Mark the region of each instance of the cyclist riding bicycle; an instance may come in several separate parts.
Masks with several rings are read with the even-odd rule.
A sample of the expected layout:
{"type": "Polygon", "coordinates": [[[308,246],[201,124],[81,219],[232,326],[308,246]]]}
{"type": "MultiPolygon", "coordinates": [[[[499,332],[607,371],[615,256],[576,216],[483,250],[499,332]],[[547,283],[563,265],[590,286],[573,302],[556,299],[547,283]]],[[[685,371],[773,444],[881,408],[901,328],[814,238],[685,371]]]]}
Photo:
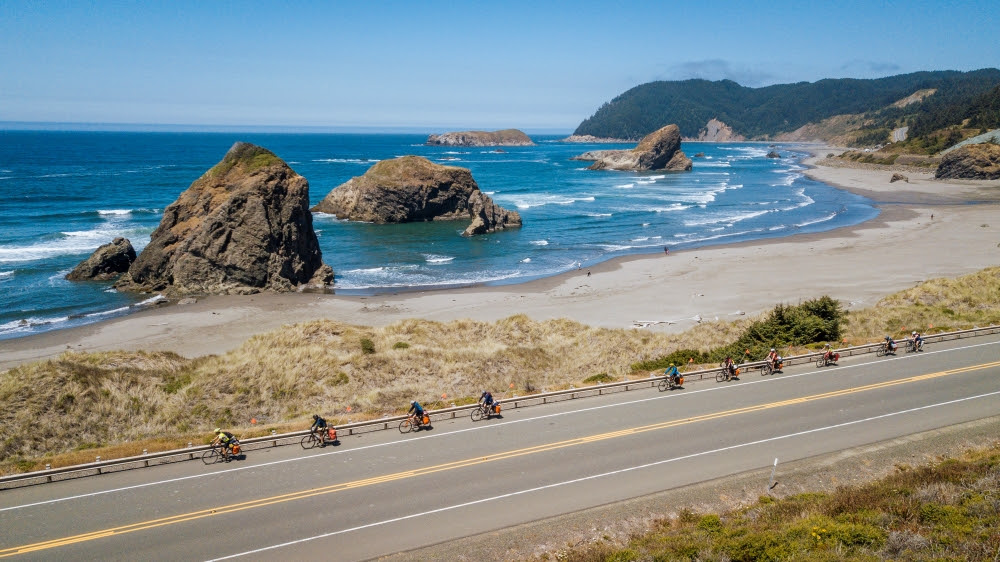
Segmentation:
{"type": "Polygon", "coordinates": [[[211,443],[212,446],[222,446],[222,453],[226,461],[229,461],[233,449],[233,445],[238,442],[234,435],[228,431],[224,431],[220,428],[215,428],[215,437],[211,443]]]}
{"type": "Polygon", "coordinates": [[[731,356],[726,356],[724,363],[724,367],[733,379],[737,378],[736,366],[731,356]]]}
{"type": "Polygon", "coordinates": [[[680,377],[679,371],[673,362],[668,367],[664,372],[664,374],[670,377],[673,381],[677,381],[680,377]]]}
{"type": "Polygon", "coordinates": [[[411,406],[407,413],[412,413],[416,420],[418,425],[423,424],[423,419],[425,414],[423,408],[419,403],[415,401],[410,401],[411,406]]]}
{"type": "Polygon", "coordinates": [[[824,347],[824,360],[828,362],[836,360],[835,355],[831,346],[828,342],[824,347]]]}
{"type": "Polygon", "coordinates": [[[886,352],[891,354],[895,353],[897,346],[895,342],[890,336],[886,335],[884,339],[885,339],[886,352]]]}
{"type": "Polygon", "coordinates": [[[777,353],[775,348],[771,348],[768,354],[766,359],[771,365],[774,370],[778,369],[781,362],[781,357],[777,353]]]}
{"type": "Polygon", "coordinates": [[[920,333],[916,331],[912,331],[911,335],[913,342],[914,348],[918,351],[922,351],[923,339],[920,333]]]}
{"type": "Polygon", "coordinates": [[[321,447],[325,446],[327,438],[327,423],[325,419],[314,413],[313,418],[314,422],[310,428],[310,431],[317,434],[321,441],[320,445],[321,447]]]}
{"type": "Polygon", "coordinates": [[[478,402],[482,404],[484,407],[488,408],[491,412],[495,410],[495,402],[491,393],[487,390],[483,390],[480,397],[478,402]]]}

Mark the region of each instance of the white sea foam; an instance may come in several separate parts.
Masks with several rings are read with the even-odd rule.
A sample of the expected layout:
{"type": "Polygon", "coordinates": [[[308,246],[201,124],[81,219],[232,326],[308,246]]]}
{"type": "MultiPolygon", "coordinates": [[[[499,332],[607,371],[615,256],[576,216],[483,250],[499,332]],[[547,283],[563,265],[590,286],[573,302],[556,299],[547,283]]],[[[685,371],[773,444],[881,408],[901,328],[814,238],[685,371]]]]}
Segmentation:
{"type": "Polygon", "coordinates": [[[656,180],[636,180],[636,183],[643,185],[647,185],[656,183],[656,180]]]}
{"type": "Polygon", "coordinates": [[[513,203],[518,209],[526,209],[550,204],[565,205],[570,205],[579,201],[591,202],[595,200],[594,196],[574,198],[557,195],[543,194],[518,194],[514,195],[502,195],[499,199],[513,203]]]}
{"type": "Polygon", "coordinates": [[[312,162],[323,163],[339,163],[362,164],[368,164],[378,162],[378,159],[369,159],[347,158],[322,158],[320,159],[313,159],[312,162]]]}
{"type": "Polygon", "coordinates": [[[13,271],[0,271],[0,279],[11,277],[13,276],[15,272],[13,271]]]}
{"type": "Polygon", "coordinates": [[[731,167],[731,163],[727,161],[719,161],[717,162],[699,162],[697,165],[698,168],[704,167],[723,168],[723,167],[727,168],[731,167]]]}
{"type": "Polygon", "coordinates": [[[122,236],[132,239],[137,251],[144,247],[148,239],[148,232],[120,227],[110,224],[108,228],[101,228],[85,231],[71,231],[59,233],[58,237],[53,238],[26,245],[10,245],[0,246],[0,263],[24,262],[47,259],[57,256],[90,253],[103,244],[107,243],[117,237],[122,236]],[[145,239],[139,240],[143,234],[147,235],[145,239]]]}
{"type": "Polygon", "coordinates": [[[625,184],[617,185],[614,187],[621,189],[629,189],[633,188],[635,184],[633,183],[629,183],[625,184]]]}
{"type": "Polygon", "coordinates": [[[531,258],[529,257],[527,258],[523,258],[525,259],[520,260],[520,263],[529,263],[531,262],[531,258]]]}
{"type": "Polygon", "coordinates": [[[540,246],[546,246],[550,243],[548,241],[543,239],[544,240],[535,240],[530,242],[530,244],[540,246]]]}
{"type": "Polygon", "coordinates": [[[106,210],[97,210],[98,214],[104,216],[117,216],[130,215],[133,211],[130,209],[110,209],[106,210]]]}
{"type": "Polygon", "coordinates": [[[749,211],[729,213],[724,213],[720,215],[710,216],[705,218],[684,220],[684,226],[702,226],[713,225],[723,223],[730,225],[746,220],[750,219],[772,212],[771,210],[763,210],[759,211],[749,211]]]}
{"type": "Polygon", "coordinates": [[[424,254],[425,261],[430,264],[442,264],[450,262],[455,259],[453,256],[447,256],[431,254],[424,254]]]}
{"type": "Polygon", "coordinates": [[[837,211],[823,217],[794,224],[794,226],[799,228],[815,224],[826,222],[834,218],[838,215],[837,211]]]}
{"type": "Polygon", "coordinates": [[[629,245],[606,244],[602,244],[601,247],[607,251],[612,252],[625,250],[633,248],[633,246],[629,245]]]}
{"type": "Polygon", "coordinates": [[[332,214],[321,212],[313,212],[313,218],[324,221],[335,222],[344,222],[337,218],[336,214],[332,214]]]}
{"type": "Polygon", "coordinates": [[[446,151],[442,153],[444,154],[455,155],[468,154],[471,152],[453,151],[446,151]]]}
{"type": "Polygon", "coordinates": [[[612,213],[586,213],[585,216],[593,217],[595,218],[604,217],[608,217],[612,216],[612,213]]]}

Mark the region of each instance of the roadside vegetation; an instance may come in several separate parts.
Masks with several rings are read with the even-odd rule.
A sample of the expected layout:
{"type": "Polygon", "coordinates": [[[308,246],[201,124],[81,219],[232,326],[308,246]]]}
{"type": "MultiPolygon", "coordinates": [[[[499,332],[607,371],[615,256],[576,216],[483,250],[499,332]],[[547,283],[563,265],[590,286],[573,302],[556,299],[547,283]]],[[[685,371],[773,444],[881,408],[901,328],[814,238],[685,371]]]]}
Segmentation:
{"type": "Polygon", "coordinates": [[[994,561],[1000,547],[1000,444],[991,448],[968,452],[962,457],[915,468],[899,465],[894,473],[882,479],[863,485],[837,488],[833,493],[806,493],[778,499],[765,495],[752,505],[723,514],[699,513],[684,509],[675,517],[654,522],[650,531],[632,536],[625,545],[613,545],[601,539],[584,547],[543,556],[539,559],[573,562],[684,561],[748,562],[790,560],[819,561],[849,560],[966,561],[994,561]]]}
{"type": "Polygon", "coordinates": [[[306,322],[254,337],[225,355],[187,359],[169,352],[66,353],[55,359],[22,365],[0,374],[0,472],[8,473],[91,461],[99,455],[106,459],[206,442],[215,426],[227,427],[243,437],[308,427],[311,413],[320,413],[336,424],[403,413],[414,398],[430,409],[472,403],[484,388],[500,398],[658,374],[670,362],[687,369],[716,364],[728,354],[738,362],[762,359],[770,346],[787,356],[820,348],[827,341],[841,346],[873,342],[887,334],[903,338],[912,328],[928,333],[1000,323],[1000,267],[953,279],[935,279],[890,296],[868,309],[845,312],[838,302],[826,296],[793,305],[781,304],[759,317],[732,322],[705,322],[681,334],[663,334],[645,330],[596,328],[567,320],[535,321],[522,314],[495,322],[406,320],[380,329],[329,321],[306,322]]]}

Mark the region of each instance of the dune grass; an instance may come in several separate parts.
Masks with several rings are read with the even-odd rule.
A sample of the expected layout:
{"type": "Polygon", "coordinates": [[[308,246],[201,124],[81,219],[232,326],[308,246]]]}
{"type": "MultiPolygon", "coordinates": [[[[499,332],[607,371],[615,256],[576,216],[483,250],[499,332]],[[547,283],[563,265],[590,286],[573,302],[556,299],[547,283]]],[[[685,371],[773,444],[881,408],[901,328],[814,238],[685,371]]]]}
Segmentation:
{"type": "Polygon", "coordinates": [[[763,495],[754,505],[722,514],[700,514],[684,509],[674,518],[657,520],[650,531],[633,536],[626,545],[613,545],[603,539],[578,549],[541,556],[542,560],[556,559],[569,562],[661,560],[688,560],[737,562],[791,560],[818,561],[836,560],[993,561],[1000,548],[1000,445],[931,465],[915,468],[901,466],[890,476],[864,485],[839,488],[831,493],[806,493],[778,499],[763,495]]]}
{"type": "MultiPolygon", "coordinates": [[[[106,459],[207,441],[215,426],[224,426],[243,436],[308,427],[311,413],[321,413],[334,424],[403,413],[413,398],[430,408],[472,403],[482,390],[489,389],[499,398],[641,376],[660,371],[665,360],[691,369],[728,345],[742,347],[776,311],[755,318],[703,323],[681,334],[663,334],[644,330],[595,328],[565,319],[535,321],[522,314],[494,322],[405,320],[379,329],[326,320],[292,325],[254,337],[228,354],[189,359],[167,352],[66,353],[56,359],[22,365],[0,374],[0,473],[91,461],[97,454],[106,459]],[[690,354],[698,354],[695,363],[681,363],[690,354]]],[[[871,308],[847,313],[837,334],[846,345],[876,341],[885,334],[901,336],[916,328],[928,333],[1000,322],[1000,268],[993,267],[961,278],[932,280],[886,298],[871,308]]],[[[780,349],[783,355],[807,351],[817,344],[802,344],[780,349]]],[[[780,306],[784,318],[792,307],[780,306]]],[[[823,309],[831,303],[817,299],[823,309]]]]}

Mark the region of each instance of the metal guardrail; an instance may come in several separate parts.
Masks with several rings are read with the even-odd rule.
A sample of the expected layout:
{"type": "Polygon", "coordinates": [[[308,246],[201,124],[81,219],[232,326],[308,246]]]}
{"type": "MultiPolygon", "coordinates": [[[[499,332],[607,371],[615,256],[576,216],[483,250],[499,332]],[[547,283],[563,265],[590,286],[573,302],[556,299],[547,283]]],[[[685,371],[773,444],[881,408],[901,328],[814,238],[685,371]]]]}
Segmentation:
{"type": "MultiPolygon", "coordinates": [[[[209,445],[190,445],[186,448],[152,453],[118,459],[100,460],[90,463],[11,475],[0,477],[0,490],[140,468],[199,459],[204,452],[210,449],[209,445]]],[[[665,376],[653,376],[584,387],[528,395],[500,400],[505,408],[516,408],[546,404],[579,398],[656,386],[665,376]]],[[[293,432],[239,440],[242,450],[248,451],[296,443],[309,433],[309,429],[293,432]]],[[[408,416],[402,415],[335,426],[339,435],[354,435],[391,429],[408,416]]],[[[945,341],[1000,333],[1000,326],[985,327],[923,336],[925,342],[945,341]]],[[[433,419],[451,419],[478,406],[471,404],[426,412],[433,419]]],[[[872,353],[882,346],[882,341],[834,350],[844,357],[872,353]]],[[[784,365],[813,363],[825,353],[821,351],[783,358],[784,365]]],[[[716,367],[683,373],[685,380],[713,379],[720,369],[716,367]]],[[[743,363],[738,365],[743,370],[760,369],[766,362],[762,360],[743,363]]],[[[902,349],[911,338],[905,338],[897,342],[902,349]]]]}

